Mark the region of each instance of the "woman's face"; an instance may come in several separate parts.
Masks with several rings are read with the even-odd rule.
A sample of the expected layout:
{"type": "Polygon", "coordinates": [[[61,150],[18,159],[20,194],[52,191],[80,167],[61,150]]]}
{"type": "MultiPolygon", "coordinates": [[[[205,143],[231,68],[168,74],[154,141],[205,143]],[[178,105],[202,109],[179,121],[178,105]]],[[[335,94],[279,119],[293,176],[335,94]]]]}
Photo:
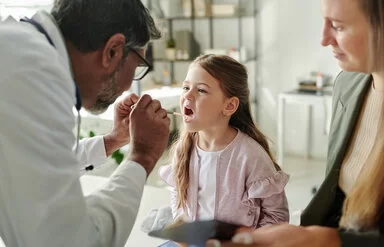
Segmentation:
{"type": "Polygon", "coordinates": [[[364,72],[369,73],[372,67],[370,53],[370,25],[359,6],[358,0],[322,0],[322,10],[324,18],[323,37],[321,43],[324,46],[331,46],[335,57],[339,62],[340,67],[344,70],[349,71],[364,72]]]}

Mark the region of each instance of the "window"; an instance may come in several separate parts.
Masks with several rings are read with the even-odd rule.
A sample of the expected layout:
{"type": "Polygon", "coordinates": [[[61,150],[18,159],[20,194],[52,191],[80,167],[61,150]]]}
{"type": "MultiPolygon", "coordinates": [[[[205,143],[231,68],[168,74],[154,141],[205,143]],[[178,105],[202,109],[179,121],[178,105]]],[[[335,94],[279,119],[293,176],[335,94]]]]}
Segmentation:
{"type": "Polygon", "coordinates": [[[39,10],[43,10],[50,11],[54,0],[4,0],[0,0],[0,20],[6,19],[8,16],[12,16],[16,19],[18,19],[22,17],[32,17],[35,12],[39,10]]]}

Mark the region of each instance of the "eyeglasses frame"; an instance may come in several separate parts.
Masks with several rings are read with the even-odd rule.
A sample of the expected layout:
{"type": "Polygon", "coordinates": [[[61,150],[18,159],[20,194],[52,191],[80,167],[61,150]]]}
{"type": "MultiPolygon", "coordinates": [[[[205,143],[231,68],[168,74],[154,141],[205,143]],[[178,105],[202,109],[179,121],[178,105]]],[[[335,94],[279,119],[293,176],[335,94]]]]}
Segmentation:
{"type": "Polygon", "coordinates": [[[137,55],[144,63],[148,68],[146,72],[141,76],[139,78],[135,78],[132,80],[138,81],[144,78],[153,68],[153,67],[143,56],[138,53],[135,49],[128,47],[128,51],[131,51],[137,55]]]}

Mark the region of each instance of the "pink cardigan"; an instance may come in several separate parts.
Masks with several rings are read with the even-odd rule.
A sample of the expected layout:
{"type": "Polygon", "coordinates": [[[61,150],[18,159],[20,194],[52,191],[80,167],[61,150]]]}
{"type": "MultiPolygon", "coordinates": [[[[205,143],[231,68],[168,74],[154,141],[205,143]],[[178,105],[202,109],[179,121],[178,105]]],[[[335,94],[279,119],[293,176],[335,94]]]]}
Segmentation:
{"type": "MultiPolygon", "coordinates": [[[[273,224],[289,221],[289,214],[287,200],[285,195],[284,188],[288,182],[289,176],[282,171],[276,171],[270,158],[263,148],[254,139],[239,131],[234,140],[224,149],[219,158],[216,175],[216,193],[214,214],[214,218],[223,221],[257,228],[269,224],[273,224]]],[[[190,185],[188,189],[187,212],[183,212],[193,221],[197,219],[199,172],[198,160],[196,148],[194,148],[192,152],[190,164],[190,185]]],[[[160,177],[170,186],[175,187],[173,172],[173,164],[160,167],[159,173],[160,177]]],[[[174,194],[171,204],[175,218],[176,214],[176,199],[174,194]]]]}

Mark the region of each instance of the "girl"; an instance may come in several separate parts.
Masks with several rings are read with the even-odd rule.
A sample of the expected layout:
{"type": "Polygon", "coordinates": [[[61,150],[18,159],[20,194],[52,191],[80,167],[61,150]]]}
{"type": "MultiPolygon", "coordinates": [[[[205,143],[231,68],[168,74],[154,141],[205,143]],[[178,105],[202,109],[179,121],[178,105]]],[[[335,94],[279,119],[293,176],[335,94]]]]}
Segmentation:
{"type": "Polygon", "coordinates": [[[250,113],[249,93],[247,72],[244,66],[228,56],[216,55],[205,55],[197,58],[190,66],[185,80],[182,85],[183,91],[180,100],[180,108],[184,116],[184,124],[185,128],[175,146],[176,151],[173,160],[173,164],[160,168],[160,177],[167,183],[174,188],[172,206],[174,219],[183,215],[190,221],[214,219],[255,228],[270,224],[289,221],[288,207],[284,189],[288,181],[288,176],[278,166],[271,155],[266,137],[256,128],[250,113]]]}

